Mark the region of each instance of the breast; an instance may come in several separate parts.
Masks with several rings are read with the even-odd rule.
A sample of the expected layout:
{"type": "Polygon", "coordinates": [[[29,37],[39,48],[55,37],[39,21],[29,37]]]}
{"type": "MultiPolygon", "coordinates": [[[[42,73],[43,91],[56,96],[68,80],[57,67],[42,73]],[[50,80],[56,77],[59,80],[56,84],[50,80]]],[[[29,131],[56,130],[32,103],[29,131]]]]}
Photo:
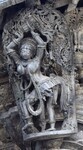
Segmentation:
{"type": "Polygon", "coordinates": [[[25,74],[25,71],[23,66],[21,65],[20,64],[17,68],[17,72],[21,75],[25,74]]]}
{"type": "Polygon", "coordinates": [[[34,60],[28,64],[27,69],[28,72],[32,74],[36,73],[39,68],[39,62],[37,58],[36,60],[34,60]]]}

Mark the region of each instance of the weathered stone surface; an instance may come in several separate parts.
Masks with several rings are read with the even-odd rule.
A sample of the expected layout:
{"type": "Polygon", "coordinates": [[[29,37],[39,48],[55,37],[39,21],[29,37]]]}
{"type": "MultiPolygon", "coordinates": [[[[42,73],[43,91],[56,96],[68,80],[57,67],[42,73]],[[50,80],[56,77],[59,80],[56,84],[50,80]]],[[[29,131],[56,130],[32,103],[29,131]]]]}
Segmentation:
{"type": "Polygon", "coordinates": [[[55,6],[56,8],[64,6],[69,4],[70,2],[70,0],[55,0],[55,6]]]}
{"type": "MultiPolygon", "coordinates": [[[[13,5],[15,5],[25,1],[26,0],[0,0],[0,10],[2,10],[13,5]]],[[[69,4],[70,2],[70,0],[55,0],[55,6],[56,8],[64,6],[69,4]]],[[[37,4],[39,3],[38,1],[37,4]]],[[[48,0],[48,1],[49,1],[50,0],[48,0]]]]}
{"type": "Polygon", "coordinates": [[[25,0],[0,0],[0,10],[2,10],[10,6],[15,5],[24,1],[25,0]]]}
{"type": "MultiPolygon", "coordinates": [[[[10,86],[9,87],[9,83],[4,84],[0,85],[0,107],[1,105],[0,110],[1,111],[3,107],[5,109],[9,106],[7,105],[11,105],[14,99],[13,98],[10,86]]],[[[7,82],[8,82],[8,81],[7,80],[7,82]]]]}
{"type": "Polygon", "coordinates": [[[6,142],[6,144],[0,141],[0,150],[20,150],[20,148],[18,148],[15,144],[11,143],[11,142],[7,144],[6,142]]]}
{"type": "Polygon", "coordinates": [[[45,149],[50,150],[54,150],[56,147],[56,149],[60,149],[61,145],[62,145],[63,139],[57,139],[55,140],[43,141],[42,146],[42,150],[44,149],[47,150],[45,149]]]}
{"type": "MultiPolygon", "coordinates": [[[[8,82],[8,77],[3,77],[3,74],[1,70],[2,76],[0,78],[0,112],[5,111],[3,110],[6,110],[4,109],[10,107],[7,105],[11,104],[14,99],[13,98],[11,93],[11,89],[8,82]]],[[[81,150],[81,146],[77,147],[74,142],[73,145],[71,141],[71,143],[68,143],[68,142],[64,140],[64,142],[62,141],[58,141],[58,142],[56,141],[52,141],[52,143],[47,142],[47,145],[45,141],[44,143],[43,148],[43,150],[46,150],[48,146],[48,149],[52,150],[58,149],[60,148],[64,149],[79,150],[77,149],[81,150]],[[62,142],[63,142],[62,146],[61,147],[61,142],[62,142]],[[56,143],[60,142],[59,144],[56,143]]],[[[82,87],[78,87],[77,92],[76,90],[77,96],[77,116],[78,122],[79,122],[83,124],[83,85],[82,87]]],[[[19,150],[19,149],[16,145],[12,144],[11,143],[7,141],[6,136],[4,129],[3,129],[1,125],[0,128],[0,148],[6,150],[19,150]],[[4,142],[8,142],[8,144],[7,144],[4,142]]],[[[0,8],[4,9],[6,7],[10,7],[8,6],[15,5],[17,3],[23,2],[20,0],[15,0],[17,1],[12,0],[12,1],[7,0],[7,1],[5,0],[4,1],[3,6],[0,6],[0,8]],[[8,1],[8,3],[6,2],[8,1]]],[[[56,7],[59,7],[64,5],[67,4],[67,0],[58,0],[56,2],[55,0],[56,7]],[[61,1],[61,3],[59,2],[61,1]]],[[[76,54],[76,61],[79,61],[79,63],[81,59],[80,59],[81,57],[83,62],[83,56],[80,54],[82,53],[78,54],[77,55],[78,51],[76,54]]],[[[75,12],[75,18],[72,15],[73,14],[69,15],[73,18],[72,23],[74,20],[76,21],[77,16],[75,12]]],[[[1,68],[4,67],[3,63],[1,62],[1,58],[0,61],[0,66],[1,68]]],[[[63,116],[58,116],[57,118],[62,120],[63,118],[63,116]]],[[[81,63],[78,65],[81,66],[81,63]]],[[[75,26],[76,26],[76,22],[75,22],[75,26]]],[[[78,127],[79,129],[81,128],[79,127],[78,127]]],[[[83,131],[83,126],[82,129],[83,131]]],[[[3,62],[3,59],[2,60],[3,62]]]]}

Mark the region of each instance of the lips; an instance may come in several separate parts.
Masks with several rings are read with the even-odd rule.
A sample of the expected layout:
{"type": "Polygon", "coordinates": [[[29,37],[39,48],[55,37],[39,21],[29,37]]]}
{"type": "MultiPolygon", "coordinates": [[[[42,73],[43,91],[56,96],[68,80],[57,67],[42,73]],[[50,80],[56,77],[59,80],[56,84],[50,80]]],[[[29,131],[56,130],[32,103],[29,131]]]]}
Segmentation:
{"type": "Polygon", "coordinates": [[[22,56],[21,54],[22,58],[26,59],[30,58],[30,54],[22,54],[22,56]]]}

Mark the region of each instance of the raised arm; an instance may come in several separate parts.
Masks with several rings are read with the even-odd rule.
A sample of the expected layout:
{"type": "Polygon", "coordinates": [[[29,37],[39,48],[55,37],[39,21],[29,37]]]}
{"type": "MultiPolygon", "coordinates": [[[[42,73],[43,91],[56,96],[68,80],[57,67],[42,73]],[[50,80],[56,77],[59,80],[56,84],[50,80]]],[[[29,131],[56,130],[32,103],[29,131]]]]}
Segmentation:
{"type": "Polygon", "coordinates": [[[46,48],[46,44],[43,40],[38,33],[36,33],[33,31],[31,31],[32,36],[36,41],[38,43],[37,50],[37,55],[40,59],[41,60],[43,56],[44,52],[44,51],[46,48]]]}
{"type": "Polygon", "coordinates": [[[14,60],[14,62],[18,65],[20,61],[20,59],[18,55],[15,50],[15,46],[19,45],[20,41],[23,39],[24,33],[28,32],[30,30],[28,25],[29,24],[25,23],[21,26],[21,28],[19,32],[15,32],[15,34],[17,37],[18,38],[14,38],[11,43],[7,46],[7,54],[10,58],[14,60]]]}
{"type": "Polygon", "coordinates": [[[13,40],[7,47],[7,54],[12,60],[13,58],[13,62],[14,60],[15,64],[19,64],[20,60],[18,55],[15,50],[15,46],[17,46],[23,38],[23,32],[19,32],[21,33],[15,33],[15,34],[18,38],[17,39],[13,39],[13,40]]]}

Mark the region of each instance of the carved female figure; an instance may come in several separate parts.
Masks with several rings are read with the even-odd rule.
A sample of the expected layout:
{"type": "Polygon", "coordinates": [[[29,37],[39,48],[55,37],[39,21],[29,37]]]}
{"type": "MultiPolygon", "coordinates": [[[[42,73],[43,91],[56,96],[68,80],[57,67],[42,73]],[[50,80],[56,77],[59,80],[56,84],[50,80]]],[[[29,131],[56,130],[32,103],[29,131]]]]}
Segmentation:
{"type": "Polygon", "coordinates": [[[8,50],[8,56],[13,59],[17,67],[16,66],[18,74],[22,76],[25,81],[25,84],[23,84],[23,88],[21,85],[21,89],[25,91],[25,99],[22,104],[22,109],[24,114],[27,121],[25,122],[27,122],[23,128],[23,130],[26,130],[27,127],[32,124],[31,115],[36,116],[40,115],[42,117],[40,117],[44,122],[42,129],[43,131],[45,128],[45,123],[46,125],[44,110],[44,101],[46,101],[46,109],[48,113],[49,122],[50,126],[49,130],[55,130],[55,124],[56,120],[55,115],[55,106],[57,102],[58,92],[58,87],[61,86],[61,109],[64,109],[65,105],[64,101],[66,100],[65,84],[63,78],[58,76],[46,76],[42,74],[41,69],[41,63],[44,53],[45,48],[46,50],[46,46],[47,42],[46,44],[37,32],[36,34],[34,31],[31,31],[31,33],[32,37],[24,38],[23,40],[23,32],[22,34],[18,34],[16,33],[18,36],[19,37],[9,44],[7,48],[8,50]],[[29,107],[29,103],[34,102],[34,99],[39,99],[41,105],[39,111],[31,111],[33,110],[29,107]],[[17,54],[14,49],[14,48],[21,40],[20,49],[20,58],[17,54]],[[30,89],[31,85],[35,86],[34,87],[34,90],[33,88],[31,92],[30,89]],[[27,80],[29,81],[29,85],[27,86],[26,87],[27,81],[27,80]],[[32,97],[34,98],[31,98],[32,97]]]}

